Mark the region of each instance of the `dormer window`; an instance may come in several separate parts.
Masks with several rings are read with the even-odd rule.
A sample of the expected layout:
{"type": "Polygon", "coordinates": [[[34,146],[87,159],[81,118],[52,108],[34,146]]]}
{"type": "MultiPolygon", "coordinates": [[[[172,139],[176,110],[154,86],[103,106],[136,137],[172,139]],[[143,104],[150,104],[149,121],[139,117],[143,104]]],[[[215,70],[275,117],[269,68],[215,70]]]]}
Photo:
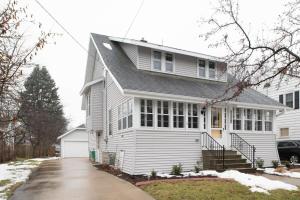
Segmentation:
{"type": "Polygon", "coordinates": [[[166,53],[165,56],[165,71],[169,72],[173,72],[173,55],[168,53],[166,53]]]}
{"type": "Polygon", "coordinates": [[[153,51],[152,54],[152,69],[156,71],[171,72],[175,71],[174,70],[174,58],[173,54],[169,53],[162,52],[158,51],[153,51]]]}
{"type": "Polygon", "coordinates": [[[206,69],[205,64],[205,60],[198,60],[198,76],[201,77],[206,77],[206,72],[205,67],[206,69]]]}
{"type": "Polygon", "coordinates": [[[209,78],[214,79],[215,79],[216,75],[216,71],[215,62],[211,62],[210,60],[209,65],[209,78]]]}
{"type": "Polygon", "coordinates": [[[153,68],[154,70],[158,70],[161,71],[162,65],[162,55],[161,55],[162,53],[158,51],[153,51],[153,68]]]}

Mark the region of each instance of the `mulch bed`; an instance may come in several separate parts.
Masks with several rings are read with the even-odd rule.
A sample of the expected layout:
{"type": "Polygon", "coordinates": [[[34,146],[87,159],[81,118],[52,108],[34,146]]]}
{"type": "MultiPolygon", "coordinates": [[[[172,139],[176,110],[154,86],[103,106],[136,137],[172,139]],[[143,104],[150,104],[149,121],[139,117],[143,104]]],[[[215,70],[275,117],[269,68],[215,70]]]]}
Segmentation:
{"type": "Polygon", "coordinates": [[[165,177],[148,178],[147,176],[141,175],[130,175],[119,170],[120,169],[113,168],[115,167],[108,165],[103,164],[99,165],[93,165],[96,167],[100,170],[104,171],[120,178],[129,182],[133,184],[133,185],[140,186],[153,183],[153,182],[162,181],[169,181],[188,180],[197,180],[212,179],[216,179],[216,177],[214,176],[203,176],[183,177],[178,177],[164,178],[165,177]]]}

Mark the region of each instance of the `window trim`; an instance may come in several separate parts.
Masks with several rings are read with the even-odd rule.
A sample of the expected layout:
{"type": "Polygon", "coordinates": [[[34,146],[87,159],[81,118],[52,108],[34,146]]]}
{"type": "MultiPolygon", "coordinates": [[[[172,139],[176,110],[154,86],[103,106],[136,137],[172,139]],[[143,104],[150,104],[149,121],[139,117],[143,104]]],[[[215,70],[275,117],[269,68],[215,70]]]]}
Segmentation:
{"type": "Polygon", "coordinates": [[[254,109],[248,108],[244,108],[243,111],[244,117],[243,121],[244,119],[244,129],[242,130],[247,131],[253,131],[253,121],[254,109]],[[246,122],[251,122],[250,125],[251,123],[251,128],[250,130],[246,129],[247,127],[246,122]],[[247,118],[247,113],[248,115],[247,111],[250,110],[250,118],[247,118]]]}
{"type": "Polygon", "coordinates": [[[279,137],[282,138],[288,138],[290,136],[289,132],[290,134],[289,127],[283,127],[283,128],[279,128],[279,135],[280,133],[279,137]],[[282,130],[284,129],[287,130],[287,135],[283,136],[282,134],[282,130]]]}
{"type": "Polygon", "coordinates": [[[139,101],[139,108],[140,110],[139,117],[140,115],[139,120],[139,126],[143,128],[152,128],[156,127],[155,124],[156,126],[155,116],[156,112],[155,114],[155,100],[152,99],[142,98],[139,101]],[[152,126],[148,126],[147,123],[147,119],[146,115],[148,115],[146,114],[152,114],[152,126]],[[150,113],[150,112],[148,113],[147,108],[147,101],[152,101],[152,112],[150,113]],[[142,108],[142,104],[141,103],[143,99],[145,102],[144,109],[145,109],[143,113],[141,109],[142,108]],[[146,124],[142,125],[141,121],[142,123],[142,119],[141,115],[144,114],[145,116],[144,123],[146,124]]]}
{"type": "Polygon", "coordinates": [[[264,110],[263,114],[264,120],[263,118],[264,126],[264,131],[267,132],[273,132],[274,126],[273,128],[274,122],[274,115],[273,110],[264,110]],[[266,130],[266,122],[270,122],[271,124],[271,130],[266,130]],[[271,119],[270,120],[266,120],[266,112],[270,112],[271,116],[271,119]]]}
{"type": "Polygon", "coordinates": [[[156,100],[155,103],[156,106],[154,107],[155,111],[154,115],[156,116],[154,118],[155,124],[154,128],[155,127],[156,127],[160,129],[165,129],[172,128],[171,123],[171,109],[170,111],[171,106],[171,102],[166,100],[156,100]],[[159,114],[160,115],[162,120],[160,121],[164,122],[163,117],[164,116],[168,116],[168,125],[167,127],[163,126],[164,124],[163,122],[161,127],[160,125],[159,127],[158,118],[159,114]],[[164,109],[163,104],[165,102],[169,103],[168,104],[168,113],[166,114],[164,114],[163,109],[164,109]],[[158,113],[158,102],[162,103],[161,104],[161,113],[158,113]]]}
{"type": "Polygon", "coordinates": [[[208,78],[212,80],[218,79],[217,78],[217,66],[215,61],[208,61],[208,78]],[[210,66],[209,65],[210,63],[214,63],[214,77],[212,77],[214,78],[210,77],[210,66]]]}
{"type": "Polygon", "coordinates": [[[133,123],[134,103],[133,99],[129,99],[122,102],[117,106],[117,131],[120,132],[130,130],[132,127],[133,129],[133,123]],[[132,116],[132,122],[131,127],[129,127],[129,116],[132,116]],[[124,115],[123,111],[123,107],[125,104],[127,108],[127,111],[124,115]],[[124,127],[123,120],[125,117],[126,119],[126,128],[122,128],[124,127]],[[129,111],[130,103],[131,105],[131,114],[129,111]]]}
{"type": "Polygon", "coordinates": [[[187,116],[187,124],[186,128],[189,129],[195,130],[200,128],[200,119],[199,104],[195,103],[186,103],[186,107],[187,111],[186,110],[187,116]],[[193,122],[193,118],[197,118],[197,127],[193,127],[193,122]],[[197,115],[194,115],[193,112],[193,106],[196,105],[197,115]],[[191,127],[189,127],[189,118],[191,118],[192,119],[191,123],[191,127]],[[191,109],[190,111],[191,111],[189,115],[189,104],[191,109]]]}
{"type": "Polygon", "coordinates": [[[172,111],[172,128],[177,129],[185,129],[187,128],[186,123],[186,103],[184,102],[177,101],[173,101],[172,104],[171,113],[172,111]],[[176,121],[177,126],[175,128],[174,123],[174,117],[182,117],[183,115],[183,127],[179,127],[179,119],[177,123],[176,121]],[[179,113],[179,104],[183,103],[181,104],[183,104],[183,113],[181,116],[179,113]],[[174,103],[176,106],[176,114],[174,114],[174,103]]]}
{"type": "Polygon", "coordinates": [[[239,107],[234,107],[236,108],[233,108],[232,124],[232,127],[233,131],[244,131],[243,126],[243,108],[239,107]],[[240,127],[242,128],[239,129],[235,129],[234,125],[234,121],[237,120],[241,121],[240,127]],[[239,109],[240,111],[240,117],[238,118],[236,118],[236,110],[239,109]]]}
{"type": "Polygon", "coordinates": [[[175,54],[170,52],[163,51],[154,49],[151,49],[151,71],[159,72],[164,73],[174,74],[176,70],[175,67],[176,69],[176,63],[175,54]],[[154,60],[154,52],[156,51],[161,53],[161,70],[159,70],[155,69],[153,64],[154,60]],[[168,54],[172,55],[173,59],[173,71],[171,72],[166,70],[166,55],[168,54]]]}
{"type": "Polygon", "coordinates": [[[287,93],[283,96],[285,96],[285,102],[284,100],[285,105],[291,108],[294,108],[295,104],[294,99],[294,92],[291,92],[287,93]],[[292,95],[292,106],[291,107],[287,105],[287,95],[291,95],[290,94],[292,95]]]}
{"type": "Polygon", "coordinates": [[[197,58],[197,77],[200,78],[207,78],[207,60],[203,59],[197,58]],[[205,64],[204,67],[204,76],[200,76],[199,74],[200,70],[199,63],[200,60],[205,62],[203,63],[205,64]]]}

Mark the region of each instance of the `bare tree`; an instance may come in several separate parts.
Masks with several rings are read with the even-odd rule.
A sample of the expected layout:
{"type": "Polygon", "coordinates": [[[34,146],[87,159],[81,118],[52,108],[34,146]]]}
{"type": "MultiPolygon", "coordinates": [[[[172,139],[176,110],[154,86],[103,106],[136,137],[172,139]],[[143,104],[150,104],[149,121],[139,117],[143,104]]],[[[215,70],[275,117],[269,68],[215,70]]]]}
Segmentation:
{"type": "Polygon", "coordinates": [[[292,78],[300,78],[299,72],[300,68],[300,0],[291,1],[285,5],[285,10],[279,16],[277,22],[266,34],[263,30],[253,33],[249,32],[249,27],[245,26],[239,15],[240,10],[238,1],[234,0],[219,0],[214,14],[209,18],[201,21],[201,25],[208,25],[210,30],[200,35],[200,36],[210,43],[210,47],[220,48],[225,47],[228,53],[226,54],[225,59],[228,64],[228,69],[233,76],[232,82],[224,94],[217,101],[231,100],[240,95],[245,89],[253,87],[270,85],[274,79],[281,81],[292,78]]]}
{"type": "Polygon", "coordinates": [[[20,6],[18,0],[9,0],[2,8],[0,5],[0,140],[2,141],[7,137],[12,137],[13,129],[16,126],[11,126],[10,123],[16,124],[20,103],[19,92],[22,85],[22,71],[26,68],[34,65],[31,61],[45,45],[48,38],[54,36],[54,34],[45,32],[41,29],[41,24],[36,22],[31,14],[28,13],[27,8],[20,6]],[[35,27],[39,32],[36,38],[27,38],[24,31],[30,23],[31,28],[35,27]]]}

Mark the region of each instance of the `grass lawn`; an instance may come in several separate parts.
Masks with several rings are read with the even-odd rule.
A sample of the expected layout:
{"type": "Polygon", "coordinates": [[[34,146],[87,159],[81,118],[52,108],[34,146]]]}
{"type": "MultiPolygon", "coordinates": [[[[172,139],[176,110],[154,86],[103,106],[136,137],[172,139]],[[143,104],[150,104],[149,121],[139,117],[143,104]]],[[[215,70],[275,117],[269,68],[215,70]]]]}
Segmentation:
{"type": "Polygon", "coordinates": [[[187,181],[165,182],[154,183],[141,188],[147,192],[151,195],[157,200],[300,200],[300,189],[297,191],[277,190],[269,191],[270,195],[256,192],[254,193],[250,191],[248,187],[242,185],[234,181],[224,180],[191,180],[187,181]]]}

